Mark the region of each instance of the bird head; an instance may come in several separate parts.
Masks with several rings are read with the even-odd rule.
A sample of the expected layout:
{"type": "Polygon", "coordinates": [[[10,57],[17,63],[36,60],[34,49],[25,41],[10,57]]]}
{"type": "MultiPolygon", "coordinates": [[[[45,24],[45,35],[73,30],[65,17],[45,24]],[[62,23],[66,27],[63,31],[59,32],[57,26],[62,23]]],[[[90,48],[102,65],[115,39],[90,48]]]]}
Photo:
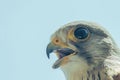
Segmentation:
{"type": "Polygon", "coordinates": [[[115,50],[114,48],[115,44],[109,33],[102,27],[100,25],[90,22],[80,21],[76,21],[78,22],[72,22],[67,24],[63,26],[54,33],[51,37],[51,41],[48,45],[46,51],[48,58],[50,58],[50,53],[54,52],[57,55],[58,59],[53,65],[53,69],[54,67],[55,69],[59,67],[65,72],[74,72],[78,70],[82,71],[95,68],[101,66],[106,57],[107,57],[113,54],[114,53],[111,53],[112,50],[116,51],[115,50]]]}

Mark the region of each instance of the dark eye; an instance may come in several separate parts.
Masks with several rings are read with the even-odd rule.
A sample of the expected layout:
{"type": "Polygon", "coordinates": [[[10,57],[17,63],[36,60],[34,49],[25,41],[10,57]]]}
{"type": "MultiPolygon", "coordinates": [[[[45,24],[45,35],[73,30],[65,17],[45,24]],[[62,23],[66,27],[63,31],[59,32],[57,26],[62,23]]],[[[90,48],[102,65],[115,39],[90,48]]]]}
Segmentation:
{"type": "Polygon", "coordinates": [[[74,36],[78,39],[84,39],[88,37],[89,36],[89,32],[87,28],[81,27],[77,28],[74,32],[74,36]]]}

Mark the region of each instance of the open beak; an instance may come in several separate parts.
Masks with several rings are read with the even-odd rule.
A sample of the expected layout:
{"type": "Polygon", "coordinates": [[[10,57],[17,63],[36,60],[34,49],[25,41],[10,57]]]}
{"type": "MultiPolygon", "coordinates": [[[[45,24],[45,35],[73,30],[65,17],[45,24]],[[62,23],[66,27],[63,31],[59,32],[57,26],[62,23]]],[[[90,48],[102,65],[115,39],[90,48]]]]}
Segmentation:
{"type": "Polygon", "coordinates": [[[62,48],[58,46],[51,43],[49,43],[46,50],[47,56],[49,59],[50,57],[50,53],[54,52],[59,54],[58,55],[59,59],[60,59],[73,53],[75,52],[71,49],[69,48],[62,48]]]}
{"type": "Polygon", "coordinates": [[[46,50],[47,56],[49,59],[50,57],[50,53],[54,52],[57,53],[58,53],[58,55],[59,59],[60,59],[73,53],[74,53],[74,50],[73,50],[69,48],[62,48],[58,46],[51,43],[49,43],[46,50]]]}
{"type": "Polygon", "coordinates": [[[46,50],[47,57],[50,58],[50,53],[54,52],[57,53],[58,59],[55,63],[54,62],[53,68],[58,68],[61,64],[63,60],[64,62],[64,57],[69,56],[71,54],[75,53],[75,51],[69,48],[62,48],[59,46],[52,44],[54,43],[49,43],[46,50]]]}
{"type": "Polygon", "coordinates": [[[48,58],[50,58],[50,53],[54,52],[54,51],[59,49],[60,47],[55,45],[51,43],[50,42],[47,46],[46,53],[48,58]]]}

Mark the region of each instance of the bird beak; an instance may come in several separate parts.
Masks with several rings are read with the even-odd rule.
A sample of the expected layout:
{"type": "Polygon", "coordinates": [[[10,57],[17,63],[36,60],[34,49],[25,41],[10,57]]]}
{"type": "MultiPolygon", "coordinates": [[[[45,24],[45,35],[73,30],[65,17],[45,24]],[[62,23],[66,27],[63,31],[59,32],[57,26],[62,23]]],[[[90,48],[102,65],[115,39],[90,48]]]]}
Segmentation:
{"type": "Polygon", "coordinates": [[[48,58],[50,58],[50,53],[51,53],[56,50],[60,48],[60,47],[53,44],[54,43],[49,43],[47,46],[46,53],[48,58]]]}

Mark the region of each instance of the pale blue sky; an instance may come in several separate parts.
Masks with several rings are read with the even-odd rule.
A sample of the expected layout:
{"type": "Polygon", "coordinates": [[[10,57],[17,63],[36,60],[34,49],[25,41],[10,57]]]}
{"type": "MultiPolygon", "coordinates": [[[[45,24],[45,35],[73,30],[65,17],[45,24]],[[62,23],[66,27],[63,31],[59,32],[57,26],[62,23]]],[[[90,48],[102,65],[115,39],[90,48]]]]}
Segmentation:
{"type": "Polygon", "coordinates": [[[120,0],[58,0],[8,0],[1,0],[0,3],[0,80],[65,80],[64,76],[61,70],[59,69],[55,70],[51,68],[52,65],[56,59],[56,57],[53,53],[50,60],[47,59],[45,50],[46,48],[47,43],[49,43],[49,39],[51,34],[61,26],[69,22],[79,20],[84,20],[96,22],[104,26],[112,35],[117,43],[120,44],[120,14],[120,0]]]}

